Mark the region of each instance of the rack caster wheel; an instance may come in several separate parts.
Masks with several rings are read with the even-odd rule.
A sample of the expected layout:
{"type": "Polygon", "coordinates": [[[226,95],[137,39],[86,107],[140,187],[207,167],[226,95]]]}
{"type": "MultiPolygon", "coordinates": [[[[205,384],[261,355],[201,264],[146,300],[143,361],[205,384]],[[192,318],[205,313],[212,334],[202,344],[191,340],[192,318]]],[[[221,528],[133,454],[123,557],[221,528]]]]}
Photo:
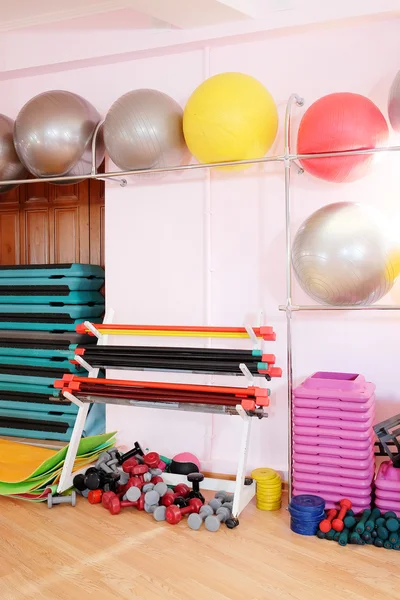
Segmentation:
{"type": "Polygon", "coordinates": [[[239,526],[239,522],[238,518],[232,518],[234,517],[227,519],[225,523],[226,523],[226,526],[230,529],[232,529],[238,526],[239,526]]]}
{"type": "Polygon", "coordinates": [[[253,481],[254,480],[250,477],[246,477],[244,481],[244,485],[247,486],[252,485],[253,481]]]}

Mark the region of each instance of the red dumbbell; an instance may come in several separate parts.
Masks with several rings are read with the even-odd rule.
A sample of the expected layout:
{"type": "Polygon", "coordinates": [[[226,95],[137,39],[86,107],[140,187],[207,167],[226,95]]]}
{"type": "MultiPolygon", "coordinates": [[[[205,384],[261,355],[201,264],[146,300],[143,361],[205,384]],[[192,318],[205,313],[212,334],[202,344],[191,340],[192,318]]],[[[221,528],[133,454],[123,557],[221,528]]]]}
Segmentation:
{"type": "Polygon", "coordinates": [[[165,481],[159,476],[153,476],[151,480],[151,484],[152,482],[155,486],[158,483],[162,483],[165,481]]]}
{"type": "Polygon", "coordinates": [[[122,468],[124,472],[131,474],[133,468],[137,466],[139,464],[137,460],[136,459],[132,457],[127,460],[122,464],[122,468]]]}
{"type": "Polygon", "coordinates": [[[175,524],[179,523],[184,515],[189,514],[195,513],[199,513],[200,509],[202,508],[203,504],[200,499],[196,498],[192,498],[189,502],[189,506],[181,508],[173,504],[166,508],[166,518],[167,522],[171,524],[175,524]]]}
{"type": "Polygon", "coordinates": [[[131,469],[131,475],[139,477],[143,482],[143,475],[149,471],[149,467],[146,465],[144,465],[138,464],[131,469]]]}
{"type": "Polygon", "coordinates": [[[144,464],[146,465],[150,468],[157,468],[158,465],[160,461],[160,457],[158,453],[154,452],[149,452],[144,456],[143,461],[144,459],[144,464]]]}
{"type": "Polygon", "coordinates": [[[327,518],[321,521],[319,525],[319,528],[321,532],[327,533],[331,530],[332,526],[332,522],[335,517],[337,516],[338,512],[338,511],[334,509],[330,509],[327,514],[327,518]]]}
{"type": "Polygon", "coordinates": [[[352,506],[352,502],[347,499],[343,499],[339,502],[340,506],[340,510],[337,518],[333,520],[332,524],[332,528],[336,531],[339,532],[343,531],[344,527],[344,523],[343,521],[348,510],[350,510],[352,506]]]}
{"type": "Polygon", "coordinates": [[[109,508],[111,500],[115,497],[119,498],[123,496],[124,492],[117,492],[119,493],[111,492],[104,492],[102,496],[102,505],[107,509],[109,508]]]}
{"type": "Polygon", "coordinates": [[[119,514],[122,508],[135,507],[139,510],[144,510],[144,505],[145,503],[144,498],[145,494],[141,494],[140,498],[136,501],[132,502],[127,501],[123,501],[116,495],[110,499],[108,509],[111,514],[115,515],[119,514]]]}
{"type": "Polygon", "coordinates": [[[90,490],[88,494],[88,499],[89,503],[93,504],[97,504],[102,502],[103,490],[101,489],[98,489],[94,490],[90,490]]]}
{"type": "Polygon", "coordinates": [[[161,502],[162,505],[167,507],[173,504],[175,499],[179,497],[187,498],[191,490],[186,484],[179,484],[174,487],[174,492],[168,492],[162,497],[161,502]]]}

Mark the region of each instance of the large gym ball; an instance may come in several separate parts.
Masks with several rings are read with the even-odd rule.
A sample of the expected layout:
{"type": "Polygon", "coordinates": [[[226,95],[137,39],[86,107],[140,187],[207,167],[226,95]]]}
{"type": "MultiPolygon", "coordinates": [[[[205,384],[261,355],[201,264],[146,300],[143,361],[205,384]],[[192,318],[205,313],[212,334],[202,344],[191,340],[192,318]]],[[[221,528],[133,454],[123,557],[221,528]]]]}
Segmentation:
{"type": "Polygon", "coordinates": [[[241,73],[229,72],[216,75],[204,81],[191,95],[184,110],[183,125],[185,138],[189,149],[200,163],[210,163],[251,159],[263,157],[271,147],[276,137],[278,126],[278,115],[274,100],[268,90],[254,77],[241,73]]]}
{"type": "Polygon", "coordinates": [[[391,87],[389,95],[388,111],[389,115],[390,122],[393,128],[396,132],[400,132],[400,70],[396,76],[391,87]]]}
{"type": "Polygon", "coordinates": [[[162,92],[151,89],[140,89],[127,93],[115,101],[107,114],[104,125],[104,137],[106,149],[112,161],[121,169],[125,171],[156,168],[179,165],[183,163],[189,156],[182,130],[182,120],[183,110],[175,100],[162,92]]]}
{"type": "MultiPolygon", "coordinates": [[[[321,98],[311,105],[302,117],[298,133],[297,152],[301,154],[319,153],[352,150],[368,149],[384,146],[387,141],[389,132],[385,117],[373,102],[364,96],[352,93],[334,93],[321,98]]],[[[311,174],[322,179],[333,182],[345,182],[360,179],[368,173],[374,161],[375,155],[355,155],[357,156],[320,158],[301,160],[302,167],[311,174]]]]}
{"type": "MultiPolygon", "coordinates": [[[[26,103],[17,116],[14,129],[14,141],[16,150],[22,162],[31,173],[38,177],[51,177],[69,175],[88,175],[91,171],[91,147],[94,131],[101,118],[96,109],[87,101],[79,95],[64,90],[54,90],[39,94],[26,103]]],[[[98,138],[96,157],[97,166],[104,159],[104,147],[101,134],[98,138]]]]}
{"type": "Polygon", "coordinates": [[[392,235],[389,226],[378,212],[362,204],[343,202],[328,205],[316,211],[302,224],[295,237],[292,248],[292,264],[297,279],[304,291],[311,297],[320,303],[332,305],[366,305],[376,302],[390,291],[400,271],[400,260],[399,239],[392,235]]]}
{"type": "Polygon", "coordinates": [[[28,173],[23,165],[20,161],[17,155],[14,147],[13,136],[14,121],[5,115],[0,114],[0,193],[5,193],[17,186],[13,185],[4,185],[3,182],[10,180],[27,178],[28,173]]]}

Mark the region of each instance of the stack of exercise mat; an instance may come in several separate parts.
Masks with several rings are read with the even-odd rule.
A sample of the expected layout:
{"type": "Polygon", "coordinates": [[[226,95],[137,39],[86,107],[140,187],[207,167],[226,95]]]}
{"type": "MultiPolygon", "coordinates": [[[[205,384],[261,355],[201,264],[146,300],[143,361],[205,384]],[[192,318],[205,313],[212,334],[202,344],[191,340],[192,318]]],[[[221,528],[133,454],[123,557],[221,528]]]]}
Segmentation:
{"type": "MultiPolygon", "coordinates": [[[[101,317],[104,312],[104,298],[100,292],[104,282],[104,270],[98,266],[75,264],[62,265],[40,265],[0,267],[0,435],[65,441],[69,440],[76,417],[77,407],[64,399],[54,387],[54,381],[67,373],[85,375],[85,371],[70,362],[78,345],[96,343],[96,338],[75,333],[76,326],[83,321],[101,317]]],[[[86,434],[93,434],[104,430],[104,412],[97,408],[88,420],[86,434]]]]}
{"type": "Polygon", "coordinates": [[[312,494],[325,499],[327,508],[338,507],[338,502],[344,498],[351,499],[355,514],[371,507],[372,493],[372,484],[375,470],[374,437],[373,425],[375,414],[375,384],[365,382],[364,376],[353,374],[319,372],[310,377],[293,391],[293,495],[312,494]]]}
{"type": "MultiPolygon", "coordinates": [[[[49,493],[56,494],[57,486],[65,459],[68,447],[63,448],[59,451],[7,440],[0,439],[0,495],[31,501],[45,501],[49,493]]],[[[74,466],[74,471],[88,466],[97,460],[100,454],[111,448],[115,445],[115,432],[86,438],[80,441],[74,466]]]]}

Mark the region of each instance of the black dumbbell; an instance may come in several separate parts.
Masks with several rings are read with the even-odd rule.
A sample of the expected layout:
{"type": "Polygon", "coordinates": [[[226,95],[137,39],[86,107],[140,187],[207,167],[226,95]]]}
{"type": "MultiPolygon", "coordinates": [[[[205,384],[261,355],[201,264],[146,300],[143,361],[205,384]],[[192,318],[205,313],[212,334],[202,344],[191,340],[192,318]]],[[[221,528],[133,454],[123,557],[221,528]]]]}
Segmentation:
{"type": "Polygon", "coordinates": [[[85,483],[85,474],[81,473],[81,474],[76,475],[73,480],[73,485],[78,492],[84,492],[87,488],[86,484],[85,483]]]}
{"type": "Polygon", "coordinates": [[[188,506],[190,497],[189,496],[186,500],[183,496],[179,496],[174,499],[173,504],[179,507],[180,508],[184,508],[188,506]]]}
{"type": "Polygon", "coordinates": [[[238,526],[239,526],[239,522],[238,518],[231,517],[226,520],[225,523],[227,527],[227,528],[232,529],[238,526]]]}
{"type": "Polygon", "coordinates": [[[203,504],[205,503],[205,497],[201,494],[200,489],[200,484],[204,479],[204,475],[200,473],[195,472],[187,475],[187,479],[192,485],[192,489],[189,495],[189,499],[196,498],[200,499],[203,504]]]}
{"type": "Polygon", "coordinates": [[[139,443],[135,441],[134,447],[129,451],[123,454],[121,454],[117,452],[115,455],[118,460],[120,465],[125,461],[129,459],[130,458],[134,457],[138,459],[138,462],[142,462],[144,461],[140,460],[144,455],[144,453],[139,443]]]}

